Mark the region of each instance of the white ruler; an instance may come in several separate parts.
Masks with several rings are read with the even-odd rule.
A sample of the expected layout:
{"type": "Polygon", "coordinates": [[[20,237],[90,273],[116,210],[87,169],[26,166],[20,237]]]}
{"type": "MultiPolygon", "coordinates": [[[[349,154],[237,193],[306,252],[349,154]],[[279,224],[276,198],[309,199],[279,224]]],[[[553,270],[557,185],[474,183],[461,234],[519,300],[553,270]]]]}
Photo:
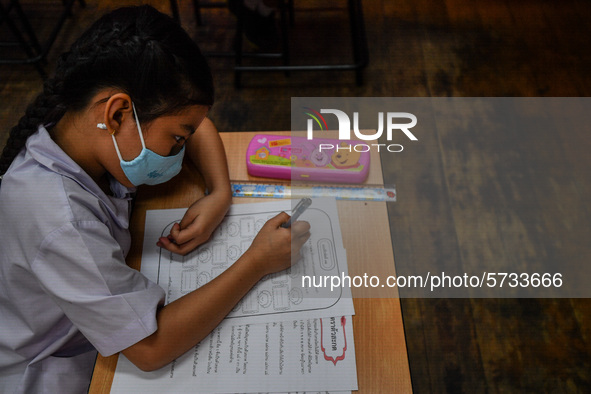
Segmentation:
{"type": "Polygon", "coordinates": [[[396,190],[394,185],[342,185],[292,184],[271,183],[273,182],[264,183],[244,181],[231,181],[232,191],[234,197],[287,198],[318,197],[333,197],[344,200],[377,201],[396,202],[396,190]]]}

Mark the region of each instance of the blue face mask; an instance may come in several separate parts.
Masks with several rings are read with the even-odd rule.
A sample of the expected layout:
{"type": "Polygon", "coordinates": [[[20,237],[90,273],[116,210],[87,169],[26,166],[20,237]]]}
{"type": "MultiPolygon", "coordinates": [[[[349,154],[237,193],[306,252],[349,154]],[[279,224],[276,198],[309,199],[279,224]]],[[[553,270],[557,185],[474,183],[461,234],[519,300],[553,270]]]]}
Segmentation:
{"type": "Polygon", "coordinates": [[[134,105],[132,104],[136,123],[142,146],[142,150],[138,157],[130,161],[124,161],[121,155],[116,141],[113,134],[112,137],[117,154],[120,160],[121,167],[124,173],[131,183],[136,186],[143,184],[153,185],[163,183],[169,180],[175,176],[180,172],[185,151],[185,145],[175,156],[162,156],[146,148],[142,133],[141,128],[134,105]]]}

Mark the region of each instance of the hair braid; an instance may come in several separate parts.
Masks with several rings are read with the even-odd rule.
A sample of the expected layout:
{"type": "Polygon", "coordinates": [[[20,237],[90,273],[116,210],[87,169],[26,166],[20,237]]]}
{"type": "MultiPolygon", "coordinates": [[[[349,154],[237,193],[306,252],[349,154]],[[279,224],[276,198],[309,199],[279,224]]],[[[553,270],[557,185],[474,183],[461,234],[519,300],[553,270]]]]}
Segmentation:
{"type": "Polygon", "coordinates": [[[46,82],[43,91],[27,109],[25,114],[10,132],[9,138],[0,158],[0,176],[5,173],[13,160],[24,147],[28,137],[35,133],[40,125],[51,125],[56,123],[69,111],[76,112],[86,108],[96,93],[105,88],[114,88],[126,92],[134,101],[140,121],[149,122],[162,115],[170,114],[192,105],[213,105],[213,79],[207,63],[196,44],[174,20],[149,6],[121,8],[105,15],[98,20],[72,44],[70,50],[59,57],[54,77],[46,82]]]}
{"type": "MultiPolygon", "coordinates": [[[[14,159],[24,147],[29,136],[33,135],[40,125],[48,125],[57,123],[65,113],[67,108],[58,92],[63,84],[63,78],[69,74],[82,63],[93,63],[100,54],[100,49],[109,44],[115,30],[105,33],[101,31],[95,31],[93,35],[95,45],[85,45],[73,46],[70,51],[63,53],[58,59],[56,67],[55,76],[44,83],[43,91],[28,105],[24,115],[10,131],[8,139],[0,157],[0,176],[5,174],[14,159]]],[[[81,44],[91,42],[80,40],[81,44]]]]}
{"type": "Polygon", "coordinates": [[[21,117],[17,125],[10,130],[9,137],[0,157],[0,176],[5,174],[13,160],[24,147],[28,137],[35,133],[40,125],[46,125],[56,123],[64,114],[66,110],[60,103],[60,98],[58,93],[56,93],[56,87],[60,84],[53,78],[45,82],[43,92],[39,94],[36,98],[27,108],[24,116],[21,117]]]}

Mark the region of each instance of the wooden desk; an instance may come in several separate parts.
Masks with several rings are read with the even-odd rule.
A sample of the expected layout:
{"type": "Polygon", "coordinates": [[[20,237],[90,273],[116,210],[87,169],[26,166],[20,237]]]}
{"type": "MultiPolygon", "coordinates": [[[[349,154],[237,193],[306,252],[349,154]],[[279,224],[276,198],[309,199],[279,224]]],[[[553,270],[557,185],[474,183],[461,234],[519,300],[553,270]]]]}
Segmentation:
{"type": "MultiPolygon", "coordinates": [[[[400,303],[398,298],[358,298],[366,295],[353,288],[356,314],[353,318],[359,389],[360,393],[400,392],[407,393],[412,391],[400,303]]],[[[393,275],[394,263],[386,206],[385,202],[337,201],[344,245],[347,251],[350,276],[357,275],[393,275]]],[[[196,184],[204,185],[193,169],[186,167],[182,174],[163,186],[146,187],[141,189],[130,226],[134,241],[128,259],[129,265],[139,270],[144,230],[145,211],[149,209],[162,209],[186,207],[204,193],[202,188],[195,187],[196,184]]],[[[246,147],[254,133],[220,133],[225,145],[231,180],[258,180],[247,175],[245,159],[246,147]]],[[[109,393],[118,355],[105,358],[99,355],[90,388],[89,393],[109,393]]],[[[383,183],[379,158],[376,153],[372,158],[370,174],[367,183],[383,183]]],[[[233,203],[264,202],[259,198],[234,198],[233,203]]]]}

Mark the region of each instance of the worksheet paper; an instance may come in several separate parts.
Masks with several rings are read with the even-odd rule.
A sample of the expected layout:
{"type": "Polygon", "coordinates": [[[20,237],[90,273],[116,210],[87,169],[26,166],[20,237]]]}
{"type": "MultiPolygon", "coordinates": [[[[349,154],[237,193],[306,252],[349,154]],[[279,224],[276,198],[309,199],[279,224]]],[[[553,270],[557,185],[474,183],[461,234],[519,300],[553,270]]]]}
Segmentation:
{"type": "MultiPolygon", "coordinates": [[[[294,263],[290,269],[264,277],[236,306],[226,318],[242,323],[254,323],[295,319],[354,315],[354,309],[349,286],[331,289],[330,285],[318,287],[302,286],[302,275],[319,277],[348,275],[348,269],[345,250],[343,245],[335,198],[317,198],[299,219],[309,221],[311,228],[311,237],[301,249],[302,259],[294,263]]],[[[141,272],[164,288],[166,292],[166,303],[170,303],[215,278],[232,264],[248,249],[257,233],[266,221],[283,211],[290,212],[293,204],[290,200],[248,204],[234,204],[210,240],[186,256],[177,255],[155,246],[159,237],[168,235],[173,224],[180,221],[186,209],[154,210],[146,212],[146,225],[141,268],[141,272]]]]}
{"type": "MultiPolygon", "coordinates": [[[[334,199],[314,199],[313,204],[300,218],[311,223],[311,238],[302,249],[303,258],[289,270],[266,277],[252,289],[217,328],[199,344],[169,365],[157,371],[148,373],[142,372],[120,354],[111,393],[148,392],[182,393],[187,392],[257,392],[348,391],[357,389],[355,354],[352,327],[353,305],[349,289],[304,288],[300,285],[300,275],[347,275],[348,271],[334,199]]],[[[291,201],[284,200],[271,203],[234,205],[210,241],[185,257],[172,254],[155,246],[157,239],[168,234],[172,225],[181,219],[186,210],[160,210],[147,212],[141,272],[164,288],[169,303],[213,279],[235,261],[250,245],[256,234],[267,220],[282,211],[291,212],[291,201]]]]}
{"type": "Polygon", "coordinates": [[[191,350],[167,366],[157,371],[146,373],[139,369],[120,354],[111,393],[230,393],[308,391],[341,391],[357,389],[355,355],[351,316],[252,324],[234,324],[229,320],[225,320],[207,337],[191,350]]]}

